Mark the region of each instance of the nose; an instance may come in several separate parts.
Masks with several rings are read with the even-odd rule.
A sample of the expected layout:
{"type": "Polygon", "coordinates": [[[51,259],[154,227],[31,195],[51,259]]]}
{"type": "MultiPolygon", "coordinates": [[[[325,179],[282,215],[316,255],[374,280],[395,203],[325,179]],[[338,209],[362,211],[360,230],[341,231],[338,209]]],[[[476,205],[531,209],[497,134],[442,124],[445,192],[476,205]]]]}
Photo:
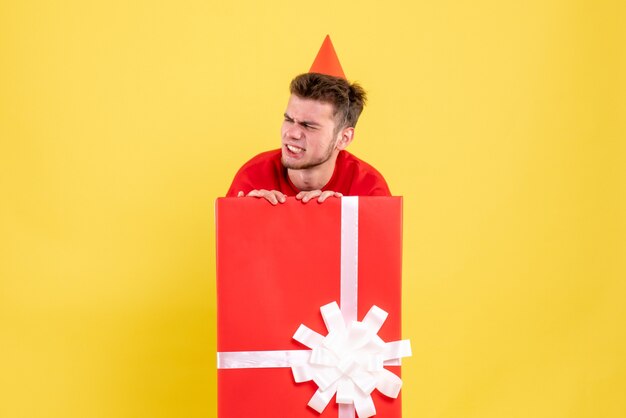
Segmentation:
{"type": "Polygon", "coordinates": [[[285,126],[285,136],[291,139],[298,140],[302,139],[303,135],[303,132],[301,127],[294,123],[285,126]]]}

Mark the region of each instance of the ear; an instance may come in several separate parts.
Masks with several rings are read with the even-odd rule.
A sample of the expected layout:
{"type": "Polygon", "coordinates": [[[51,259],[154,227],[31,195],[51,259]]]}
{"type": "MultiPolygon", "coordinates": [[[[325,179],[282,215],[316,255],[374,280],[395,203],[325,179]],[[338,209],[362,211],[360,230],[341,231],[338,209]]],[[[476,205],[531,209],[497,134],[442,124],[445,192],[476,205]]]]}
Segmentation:
{"type": "Polygon", "coordinates": [[[336,149],[340,150],[344,150],[352,141],[354,138],[354,129],[353,127],[349,127],[341,130],[336,146],[336,149]]]}

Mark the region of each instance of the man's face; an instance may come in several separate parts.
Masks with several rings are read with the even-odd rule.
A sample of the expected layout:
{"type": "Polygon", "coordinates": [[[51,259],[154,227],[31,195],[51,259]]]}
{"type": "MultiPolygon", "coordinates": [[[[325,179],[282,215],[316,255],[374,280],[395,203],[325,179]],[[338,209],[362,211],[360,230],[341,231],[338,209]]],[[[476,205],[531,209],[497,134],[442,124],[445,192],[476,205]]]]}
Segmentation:
{"type": "Polygon", "coordinates": [[[329,161],[332,156],[341,133],[335,133],[336,124],[333,114],[333,104],[302,98],[292,94],[289,99],[281,130],[282,146],[282,164],[289,169],[307,169],[320,166],[326,163],[335,163],[329,161]]]}

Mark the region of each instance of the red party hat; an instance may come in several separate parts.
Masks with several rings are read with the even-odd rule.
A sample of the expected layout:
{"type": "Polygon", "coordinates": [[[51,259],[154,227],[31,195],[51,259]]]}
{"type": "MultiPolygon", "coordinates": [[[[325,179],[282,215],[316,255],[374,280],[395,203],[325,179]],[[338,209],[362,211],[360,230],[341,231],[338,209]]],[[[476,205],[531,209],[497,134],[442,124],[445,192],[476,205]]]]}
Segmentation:
{"type": "Polygon", "coordinates": [[[342,78],[346,78],[336,53],[330,38],[328,34],[324,40],[322,45],[308,73],[319,73],[342,78]]]}

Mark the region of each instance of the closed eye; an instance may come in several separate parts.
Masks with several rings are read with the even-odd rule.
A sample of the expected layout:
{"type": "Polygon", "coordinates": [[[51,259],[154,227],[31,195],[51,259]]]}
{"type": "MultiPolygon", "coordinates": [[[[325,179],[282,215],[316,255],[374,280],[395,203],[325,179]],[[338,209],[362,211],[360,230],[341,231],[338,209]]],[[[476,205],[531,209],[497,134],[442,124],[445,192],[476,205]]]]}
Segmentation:
{"type": "Polygon", "coordinates": [[[308,130],[315,130],[319,129],[319,125],[317,123],[309,121],[303,121],[297,122],[287,114],[284,114],[284,121],[290,123],[296,123],[308,130]]]}
{"type": "Polygon", "coordinates": [[[316,123],[304,121],[299,123],[301,124],[300,125],[304,127],[305,129],[310,130],[317,130],[319,129],[319,125],[316,123]]]}

